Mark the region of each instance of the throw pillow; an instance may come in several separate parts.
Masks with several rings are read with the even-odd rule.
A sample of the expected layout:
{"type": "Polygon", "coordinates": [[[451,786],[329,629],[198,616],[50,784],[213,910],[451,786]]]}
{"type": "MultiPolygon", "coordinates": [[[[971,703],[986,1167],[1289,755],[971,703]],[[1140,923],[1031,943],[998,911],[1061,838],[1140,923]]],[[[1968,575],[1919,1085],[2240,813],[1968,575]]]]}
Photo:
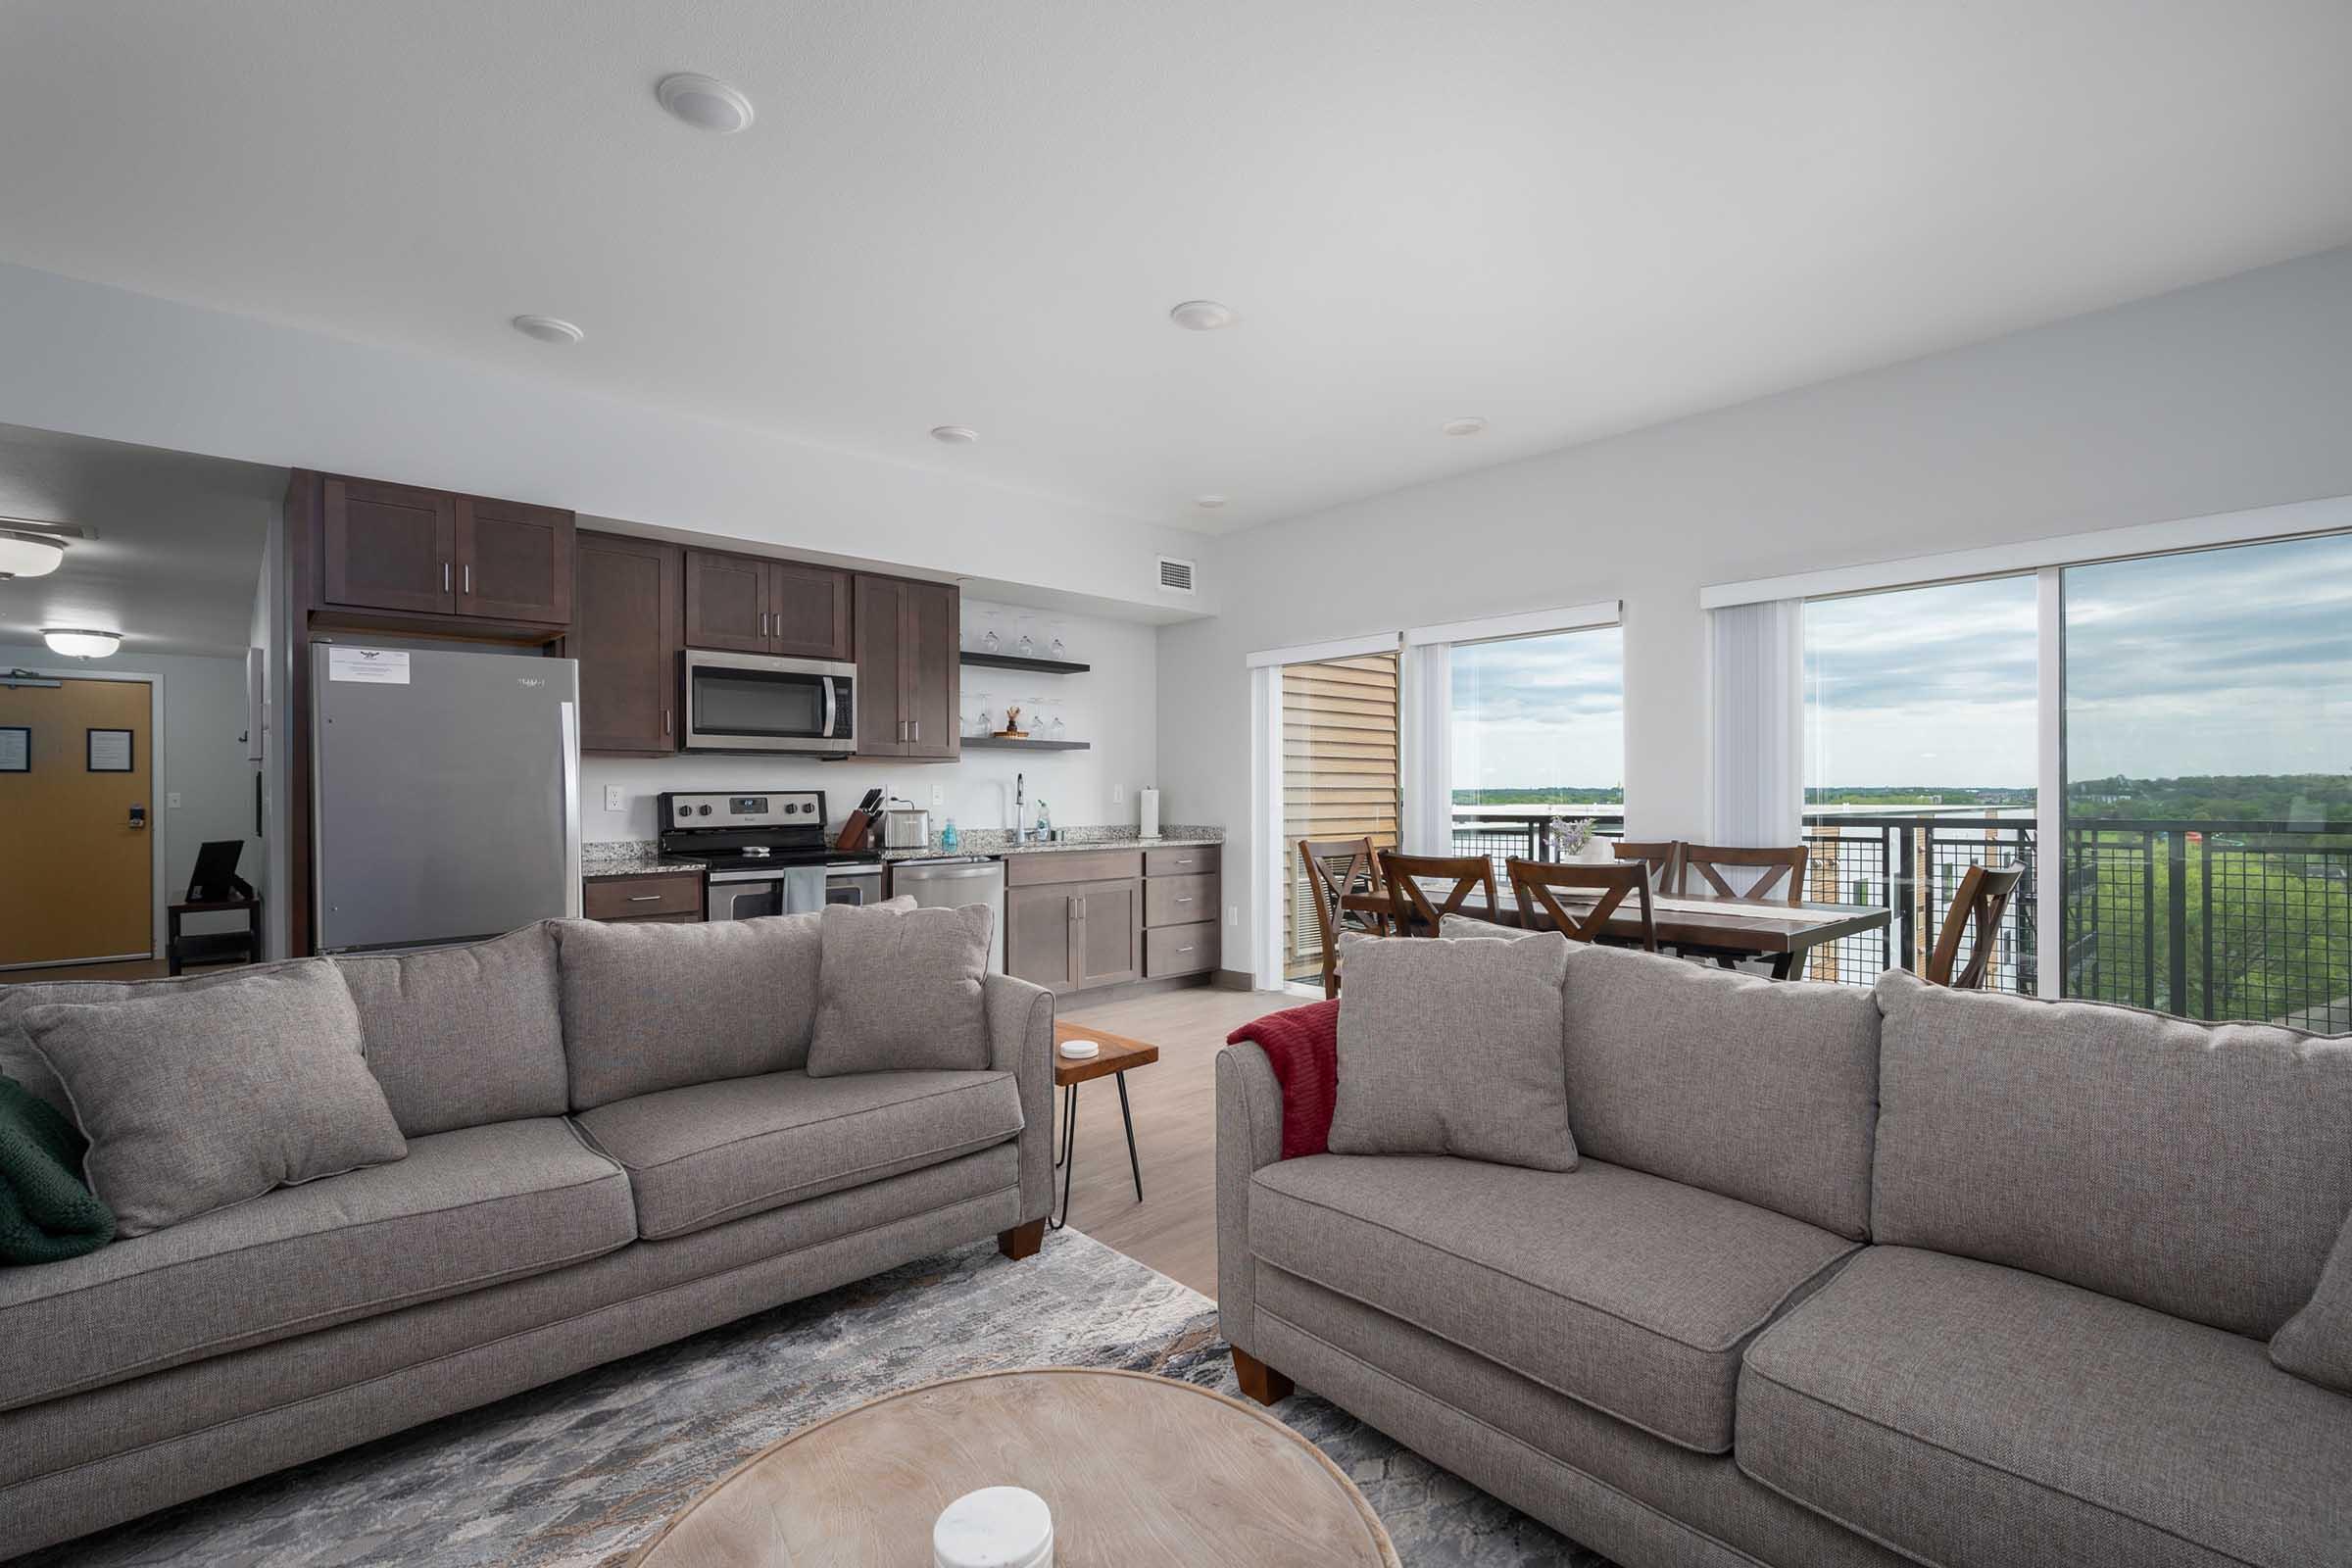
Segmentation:
{"type": "Polygon", "coordinates": [[[2309,1302],[2280,1328],[2270,1343],[2270,1357],[2276,1366],[2301,1378],[2352,1396],[2352,1215],[2347,1217],[2324,1268],[2319,1285],[2309,1302]]]}
{"type": "Polygon", "coordinates": [[[1537,931],[1524,927],[1504,925],[1460,914],[1446,914],[1440,918],[1440,937],[1448,940],[1483,939],[1488,940],[1519,940],[1542,934],[1537,931]]]}
{"type": "Polygon", "coordinates": [[[881,1070],[986,1069],[990,1059],[983,991],[993,921],[990,907],[975,904],[958,908],[903,908],[828,906],[822,912],[817,1014],[807,1066],[811,1078],[881,1070]]]}
{"type": "Polygon", "coordinates": [[[0,1265],[38,1264],[81,1255],[105,1246],[115,1235],[115,1218],[86,1188],[76,1173],[87,1145],[68,1119],[54,1106],[14,1080],[0,1076],[0,1265]]]}
{"type": "Polygon", "coordinates": [[[1337,1094],[1328,1146],[1335,1154],[1446,1154],[1552,1171],[1574,1170],[1578,1156],[1569,1125],[1565,1074],[1563,989],[1568,944],[1558,933],[1544,933],[1520,941],[1438,941],[1410,938],[1378,939],[1352,948],[1340,1004],[1337,1094]]]}
{"type": "Polygon", "coordinates": [[[137,1236],[290,1185],[405,1157],[406,1146],[382,1091],[364,1064],[360,1019],[339,972],[325,959],[274,966],[205,990],[111,1003],[33,1005],[20,1015],[30,1043],[63,1084],[89,1148],[83,1169],[92,1193],[114,1212],[120,1237],[137,1236]]]}

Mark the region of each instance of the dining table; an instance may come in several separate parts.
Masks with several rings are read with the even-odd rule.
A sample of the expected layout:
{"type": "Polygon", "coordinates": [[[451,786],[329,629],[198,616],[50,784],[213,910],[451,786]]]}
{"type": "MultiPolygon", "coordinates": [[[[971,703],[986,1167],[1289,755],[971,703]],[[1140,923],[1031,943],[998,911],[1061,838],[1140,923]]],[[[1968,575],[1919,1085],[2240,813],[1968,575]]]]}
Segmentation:
{"type": "MultiPolygon", "coordinates": [[[[1785,981],[1799,972],[1805,956],[1827,943],[1890,927],[1893,910],[1883,906],[1813,902],[1759,901],[1711,895],[1655,895],[1652,911],[1658,944],[1689,956],[1712,958],[1726,966],[1744,960],[1763,960],[1772,979],[1785,981]]],[[[1482,889],[1474,888],[1452,913],[1514,927],[1527,923],[1509,883],[1499,882],[1492,905],[1482,889]]],[[[1644,937],[1638,901],[1629,897],[1614,909],[1597,936],[1610,945],[1642,947],[1644,937]]],[[[1341,899],[1343,911],[1390,916],[1394,910],[1388,893],[1357,890],[1341,899]]],[[[1416,879],[1434,906],[1442,906],[1455,885],[1448,879],[1416,879]]],[[[1562,904],[1573,906],[1578,900],[1561,889],[1562,904]]]]}

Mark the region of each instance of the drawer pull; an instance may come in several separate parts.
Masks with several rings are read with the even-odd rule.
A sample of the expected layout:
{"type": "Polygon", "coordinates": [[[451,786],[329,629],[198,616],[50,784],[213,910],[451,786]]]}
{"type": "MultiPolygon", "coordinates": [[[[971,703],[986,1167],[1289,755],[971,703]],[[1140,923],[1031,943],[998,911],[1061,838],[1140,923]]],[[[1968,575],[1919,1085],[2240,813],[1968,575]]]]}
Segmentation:
{"type": "Polygon", "coordinates": [[[1196,901],[1191,897],[1183,897],[1173,901],[1180,905],[1189,904],[1196,901]]]}
{"type": "Polygon", "coordinates": [[[1192,953],[1196,951],[1195,947],[1187,945],[1176,950],[1179,955],[1192,953]]]}
{"type": "Polygon", "coordinates": [[[660,902],[663,895],[659,894],[650,894],[648,895],[635,895],[627,896],[627,902],[660,902]]]}

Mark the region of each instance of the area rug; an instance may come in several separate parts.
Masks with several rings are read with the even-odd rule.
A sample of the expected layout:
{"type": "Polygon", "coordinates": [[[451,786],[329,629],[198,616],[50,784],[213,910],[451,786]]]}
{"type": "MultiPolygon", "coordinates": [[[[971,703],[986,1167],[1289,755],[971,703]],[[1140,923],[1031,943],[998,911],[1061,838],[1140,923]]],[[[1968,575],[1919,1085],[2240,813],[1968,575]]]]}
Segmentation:
{"type": "MultiPolygon", "coordinates": [[[[898,1388],[958,1374],[1033,1365],[1086,1365],[1147,1371],[1237,1393],[1210,1299],[1075,1231],[1053,1234],[1038,1257],[1012,1264],[986,1242],[910,1265],[27,1557],[19,1568],[126,1568],[130,1564],[322,1568],[388,1563],[602,1568],[624,1563],[671,1515],[746,1458],[810,1421],[898,1388]]],[[[1331,1455],[1365,1494],[1410,1568],[1608,1568],[1605,1562],[1320,1400],[1300,1394],[1275,1411],[1331,1455]]]]}

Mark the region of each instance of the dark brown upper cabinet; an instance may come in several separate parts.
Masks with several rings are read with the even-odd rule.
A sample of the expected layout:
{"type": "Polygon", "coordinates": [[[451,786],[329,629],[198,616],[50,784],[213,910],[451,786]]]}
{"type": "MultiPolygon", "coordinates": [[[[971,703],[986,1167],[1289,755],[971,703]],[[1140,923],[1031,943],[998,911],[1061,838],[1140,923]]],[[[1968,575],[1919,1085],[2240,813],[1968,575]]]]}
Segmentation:
{"type": "Polygon", "coordinates": [[[320,486],[321,606],[562,627],[570,622],[575,520],[569,512],[355,478],[326,477],[320,486]]]}
{"type": "Polygon", "coordinates": [[[856,577],[857,752],[860,756],[951,760],[958,756],[959,658],[959,592],[955,586],[859,574],[856,577]]]}
{"type": "Polygon", "coordinates": [[[848,660],[853,654],[851,574],[836,568],[708,551],[685,551],[685,646],[710,650],[832,660],[848,660]]]}
{"type": "Polygon", "coordinates": [[[566,624],[572,621],[575,537],[574,514],[554,509],[470,497],[459,497],[456,509],[458,613],[484,618],[566,624]]]}
{"type": "Polygon", "coordinates": [[[581,749],[586,752],[663,756],[678,750],[683,554],[681,547],[654,540],[585,532],[577,536],[576,617],[565,651],[578,660],[581,713],[581,749]]]}
{"type": "Polygon", "coordinates": [[[457,497],[440,492],[364,480],[329,477],[322,484],[323,520],[321,596],[330,605],[432,614],[456,614],[457,497]]]}

